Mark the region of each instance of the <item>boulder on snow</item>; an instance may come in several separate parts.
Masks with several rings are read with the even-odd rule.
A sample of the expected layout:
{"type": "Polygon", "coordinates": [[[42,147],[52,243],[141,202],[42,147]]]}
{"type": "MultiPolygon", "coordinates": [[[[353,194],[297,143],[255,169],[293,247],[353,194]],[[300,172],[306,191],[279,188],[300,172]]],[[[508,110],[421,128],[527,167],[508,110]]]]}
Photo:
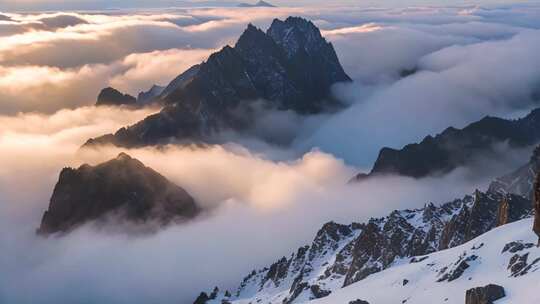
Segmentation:
{"type": "Polygon", "coordinates": [[[504,297],[505,297],[505,292],[503,287],[498,285],[490,284],[483,287],[478,287],[467,290],[466,295],[466,299],[465,304],[491,304],[495,301],[504,297]]]}
{"type": "Polygon", "coordinates": [[[351,301],[347,304],[369,304],[369,302],[363,300],[357,299],[358,300],[351,301]]]}

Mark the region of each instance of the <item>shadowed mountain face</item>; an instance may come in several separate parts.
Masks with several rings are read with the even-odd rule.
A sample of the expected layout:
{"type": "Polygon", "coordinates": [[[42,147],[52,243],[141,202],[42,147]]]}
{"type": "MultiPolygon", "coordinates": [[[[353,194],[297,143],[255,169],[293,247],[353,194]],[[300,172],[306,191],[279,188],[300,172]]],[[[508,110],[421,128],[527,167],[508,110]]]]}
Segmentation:
{"type": "Polygon", "coordinates": [[[112,215],[111,219],[120,220],[136,223],[142,223],[150,221],[165,225],[174,221],[192,218],[198,214],[199,209],[194,200],[186,191],[170,182],[164,177],[126,154],[122,153],[116,158],[96,166],[82,165],[78,169],[66,168],[62,170],[50,201],[49,209],[44,213],[41,225],[38,232],[45,235],[58,232],[67,232],[86,222],[103,218],[107,215],[112,215]]]}
{"type": "Polygon", "coordinates": [[[462,129],[448,128],[436,137],[428,136],[420,143],[410,144],[399,150],[388,148],[382,148],[370,174],[360,174],[356,176],[356,180],[379,174],[394,174],[413,177],[422,177],[434,174],[446,173],[458,167],[462,166],[479,158],[495,154],[494,145],[501,143],[507,143],[511,148],[516,148],[532,146],[540,141],[540,109],[535,109],[525,117],[517,120],[509,120],[493,117],[486,117],[477,122],[473,123],[462,129]]]}
{"type": "Polygon", "coordinates": [[[339,103],[331,98],[330,90],[333,83],[350,81],[340,64],[332,45],[322,37],[318,28],[311,22],[301,18],[289,17],[286,21],[275,20],[266,33],[250,24],[241,36],[234,47],[227,46],[218,52],[211,55],[206,62],[192,67],[172,81],[159,97],[166,105],[160,113],[148,117],[142,121],[129,127],[120,129],[116,133],[89,140],[85,145],[102,144],[113,144],[118,146],[131,147],[165,143],[171,139],[182,140],[203,140],[214,133],[227,129],[247,130],[255,117],[251,116],[254,104],[257,100],[263,100],[266,107],[282,110],[291,110],[301,114],[320,113],[326,109],[340,107],[339,103]]]}
{"type": "Polygon", "coordinates": [[[248,3],[242,3],[238,4],[238,7],[244,7],[248,8],[257,7],[276,7],[270,3],[261,0],[256,3],[252,4],[248,3]]]}

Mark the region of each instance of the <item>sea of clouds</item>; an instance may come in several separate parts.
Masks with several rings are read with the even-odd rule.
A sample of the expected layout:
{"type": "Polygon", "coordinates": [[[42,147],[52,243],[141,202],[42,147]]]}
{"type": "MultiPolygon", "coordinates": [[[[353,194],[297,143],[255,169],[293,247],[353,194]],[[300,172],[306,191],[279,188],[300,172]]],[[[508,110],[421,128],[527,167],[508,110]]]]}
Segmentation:
{"type": "Polygon", "coordinates": [[[417,208],[429,202],[442,203],[483,187],[493,178],[527,161],[529,150],[509,150],[502,142],[499,148],[501,158],[494,161],[480,159],[475,164],[443,176],[420,179],[385,177],[358,184],[347,183],[356,172],[369,170],[381,146],[399,147],[452,126],[461,127],[486,115],[521,117],[537,105],[533,96],[540,91],[540,6],[523,3],[476,6],[418,6],[403,8],[303,7],[266,9],[198,8],[22,13],[0,12],[0,229],[0,303],[189,303],[200,291],[218,285],[231,288],[253,268],[265,266],[310,241],[322,223],[332,220],[344,223],[382,216],[394,209],[417,208]],[[135,109],[93,107],[98,90],[109,85],[133,95],[156,84],[165,85],[177,75],[238,37],[249,21],[265,29],[274,18],[299,15],[311,19],[334,45],[344,67],[355,82],[336,85],[333,92],[350,106],[338,113],[305,118],[288,112],[264,112],[254,132],[286,144],[274,145],[237,134],[220,134],[225,144],[203,147],[170,145],[162,149],[146,148],[125,151],[189,191],[208,212],[190,224],[170,227],[151,236],[131,236],[94,230],[89,224],[66,236],[45,239],[34,235],[62,167],[94,164],[110,159],[123,150],[107,146],[96,150],[80,150],[80,146],[88,139],[139,121],[159,108],[135,109]],[[417,70],[412,76],[400,77],[403,70],[417,70]]]}

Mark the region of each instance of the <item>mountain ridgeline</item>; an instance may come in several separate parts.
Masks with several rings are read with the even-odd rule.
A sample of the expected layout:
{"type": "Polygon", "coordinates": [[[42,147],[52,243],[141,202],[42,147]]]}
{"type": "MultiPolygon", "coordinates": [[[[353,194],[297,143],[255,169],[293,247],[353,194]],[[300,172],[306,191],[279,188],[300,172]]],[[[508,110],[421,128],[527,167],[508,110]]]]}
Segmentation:
{"type": "Polygon", "coordinates": [[[192,67],[172,81],[157,98],[165,105],[161,112],[150,116],[132,126],[122,128],[115,133],[89,140],[85,145],[106,144],[127,147],[133,147],[166,143],[172,140],[201,140],[223,130],[247,130],[255,118],[251,114],[256,101],[264,101],[265,107],[281,110],[290,110],[300,114],[310,114],[319,113],[328,109],[338,108],[342,105],[331,96],[331,86],[338,82],[347,82],[351,80],[342,68],[332,44],[325,40],[316,26],[311,22],[298,17],[290,17],[283,21],[275,19],[266,33],[250,24],[240,37],[234,47],[227,46],[210,56],[207,61],[192,67]]]}
{"type": "Polygon", "coordinates": [[[374,175],[393,174],[418,178],[436,174],[445,174],[460,166],[464,166],[480,158],[488,158],[496,155],[495,145],[505,142],[511,148],[523,148],[535,145],[540,141],[540,109],[535,109],[522,119],[511,120],[488,116],[461,129],[450,127],[434,137],[430,136],[425,137],[420,143],[409,144],[399,150],[388,148],[382,148],[370,174],[359,173],[356,177],[356,181],[374,175]]]}
{"type": "MultiPolygon", "coordinates": [[[[533,214],[532,193],[540,191],[540,185],[537,180],[536,189],[531,179],[540,173],[540,146],[535,151],[527,164],[515,171],[492,182],[487,191],[483,192],[478,190],[471,195],[445,203],[439,206],[429,203],[421,209],[394,211],[384,218],[373,218],[365,223],[354,223],[347,225],[330,222],[324,225],[317,233],[311,244],[300,248],[287,257],[283,257],[267,267],[253,271],[246,276],[234,292],[223,292],[216,289],[209,295],[201,292],[197,304],[212,303],[302,303],[311,300],[328,296],[337,290],[363,280],[370,276],[393,266],[396,262],[406,260],[410,263],[419,263],[430,257],[425,256],[442,250],[459,246],[478,237],[495,228],[529,217],[533,214]],[[513,182],[509,182],[511,176],[513,182]]],[[[459,260],[452,267],[440,268],[437,283],[451,282],[460,278],[476,257],[472,256],[459,260]]],[[[521,271],[530,265],[525,263],[520,269],[521,271]]]]}

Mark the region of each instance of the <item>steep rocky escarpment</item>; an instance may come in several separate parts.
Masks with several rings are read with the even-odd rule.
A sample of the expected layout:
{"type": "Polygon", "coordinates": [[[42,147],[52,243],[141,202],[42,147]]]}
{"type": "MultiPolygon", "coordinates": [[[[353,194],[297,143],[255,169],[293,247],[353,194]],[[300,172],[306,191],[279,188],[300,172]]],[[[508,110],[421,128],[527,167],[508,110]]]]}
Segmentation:
{"type": "Polygon", "coordinates": [[[118,157],[96,166],[82,165],[78,169],[64,168],[61,172],[51,198],[49,208],[44,214],[38,232],[45,235],[60,232],[67,232],[87,222],[111,216],[111,221],[125,221],[136,223],[154,222],[163,225],[192,218],[198,214],[199,208],[192,197],[185,190],[170,182],[160,174],[122,152],[118,157]]]}
{"type": "MultiPolygon", "coordinates": [[[[495,154],[494,145],[505,142],[511,147],[515,148],[526,147],[536,144],[540,141],[540,108],[530,112],[526,117],[516,120],[509,120],[493,117],[486,117],[479,121],[471,124],[462,129],[449,128],[434,137],[428,136],[419,143],[409,144],[399,150],[388,148],[381,149],[378,157],[369,175],[388,174],[394,174],[413,177],[424,177],[429,175],[446,173],[456,168],[467,164],[481,157],[485,158],[495,154]]],[[[365,178],[365,174],[359,174],[357,178],[365,178]]],[[[510,182],[507,178],[503,180],[510,182]]]]}
{"type": "Polygon", "coordinates": [[[266,33],[250,24],[233,47],[227,46],[210,56],[207,61],[193,67],[179,76],[165,88],[159,97],[166,105],[160,113],[150,116],[134,125],[119,130],[115,133],[89,140],[85,146],[100,144],[113,144],[118,146],[131,147],[165,143],[171,140],[202,140],[215,133],[226,129],[243,130],[248,129],[254,119],[251,114],[256,102],[263,100],[266,107],[282,110],[290,110],[300,114],[320,113],[326,109],[339,107],[340,103],[332,98],[330,90],[333,83],[351,81],[340,64],[332,45],[323,38],[319,30],[312,22],[296,17],[289,17],[285,21],[275,20],[266,33]]]}

